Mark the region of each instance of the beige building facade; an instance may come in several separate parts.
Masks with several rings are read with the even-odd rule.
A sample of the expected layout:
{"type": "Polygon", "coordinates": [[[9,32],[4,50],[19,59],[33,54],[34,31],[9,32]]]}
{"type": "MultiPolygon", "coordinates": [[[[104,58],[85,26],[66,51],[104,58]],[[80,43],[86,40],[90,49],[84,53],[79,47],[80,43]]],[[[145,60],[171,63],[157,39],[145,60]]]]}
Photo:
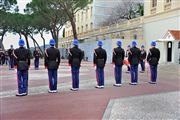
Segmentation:
{"type": "MultiPolygon", "coordinates": [[[[90,30],[99,28],[100,27],[102,22],[108,17],[109,17],[112,12],[112,11],[117,4],[118,2],[118,4],[123,0],[93,0],[93,2],[83,9],[77,12],[75,16],[76,23],[76,27],[77,31],[78,34],[90,31],[90,30]]],[[[72,30],[72,28],[70,22],[68,22],[65,26],[65,36],[67,37],[73,35],[72,30]]]]}
{"type": "MultiPolygon", "coordinates": [[[[144,0],[144,16],[120,23],[109,26],[101,27],[95,29],[93,25],[93,15],[92,13],[92,18],[89,17],[90,22],[88,22],[88,26],[92,26],[90,25],[91,23],[93,27],[88,27],[87,31],[82,31],[83,30],[79,28],[78,37],[82,42],[96,41],[100,39],[103,40],[111,40],[111,49],[116,46],[115,42],[120,38],[123,42],[123,48],[125,48],[130,44],[133,39],[136,39],[138,44],[138,48],[141,45],[145,45],[147,50],[148,49],[150,48],[150,43],[152,40],[156,40],[161,39],[168,30],[180,30],[180,23],[179,25],[180,17],[180,0],[144,0]]],[[[72,32],[71,35],[66,32],[66,37],[61,40],[59,44],[61,48],[62,47],[66,47],[67,48],[71,46],[71,43],[73,39],[72,32]]],[[[166,57],[161,57],[160,62],[163,63],[169,62],[176,63],[177,61],[178,60],[168,61],[167,62],[166,57]]],[[[160,48],[162,54],[166,54],[168,52],[164,52],[164,50],[160,48]]],[[[88,6],[93,9],[93,4],[92,4],[88,6]]],[[[84,22],[82,22],[77,25],[78,26],[84,22]]],[[[174,47],[179,47],[177,46],[171,46],[174,47]]],[[[84,27],[80,27],[82,28],[84,29],[84,27]]],[[[163,55],[166,56],[168,55],[163,55]]]]}
{"type": "MultiPolygon", "coordinates": [[[[170,30],[180,30],[180,1],[178,0],[145,0],[144,7],[144,13],[145,11],[144,18],[143,29],[144,41],[145,39],[147,46],[145,47],[150,48],[150,42],[153,40],[157,41],[160,39],[162,39],[165,34],[170,30]]],[[[157,47],[159,47],[161,54],[160,63],[179,63],[177,62],[179,58],[168,60],[170,56],[172,58],[174,54],[175,53],[168,54],[168,45],[164,48],[159,44],[157,44],[157,47]]],[[[173,47],[178,49],[178,45],[176,44],[172,45],[171,48],[173,48],[173,47]]],[[[169,43],[167,40],[165,44],[167,44],[169,43]]],[[[179,56],[178,53],[177,56],[179,56]]],[[[171,52],[173,52],[172,50],[171,52]]]]}
{"type": "MultiPolygon", "coordinates": [[[[92,4],[89,4],[87,7],[82,10],[78,11],[75,16],[76,25],[76,29],[78,34],[81,33],[88,31],[93,29],[93,18],[92,20],[93,16],[93,8],[92,4]]],[[[72,28],[70,22],[68,22],[65,26],[65,37],[71,36],[73,35],[72,28]]]]}

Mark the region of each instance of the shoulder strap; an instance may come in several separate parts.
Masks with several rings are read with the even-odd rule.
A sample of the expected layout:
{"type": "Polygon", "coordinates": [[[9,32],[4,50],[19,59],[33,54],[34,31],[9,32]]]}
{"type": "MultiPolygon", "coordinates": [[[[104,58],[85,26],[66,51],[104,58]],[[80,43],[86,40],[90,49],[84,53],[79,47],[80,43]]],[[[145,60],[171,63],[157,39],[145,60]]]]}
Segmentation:
{"type": "Polygon", "coordinates": [[[131,49],[129,49],[129,53],[132,55],[131,49]]]}
{"type": "Polygon", "coordinates": [[[97,55],[97,54],[94,48],[94,53],[96,57],[97,55]]]}
{"type": "Polygon", "coordinates": [[[70,51],[70,47],[68,50],[69,55],[72,56],[72,53],[70,51]]]}
{"type": "Polygon", "coordinates": [[[15,54],[13,49],[13,54],[16,59],[18,58],[15,54]]]}
{"type": "Polygon", "coordinates": [[[149,48],[149,54],[152,55],[151,51],[150,50],[149,48]]]}
{"type": "Polygon", "coordinates": [[[113,48],[113,52],[116,56],[116,53],[114,49],[113,48]]]}

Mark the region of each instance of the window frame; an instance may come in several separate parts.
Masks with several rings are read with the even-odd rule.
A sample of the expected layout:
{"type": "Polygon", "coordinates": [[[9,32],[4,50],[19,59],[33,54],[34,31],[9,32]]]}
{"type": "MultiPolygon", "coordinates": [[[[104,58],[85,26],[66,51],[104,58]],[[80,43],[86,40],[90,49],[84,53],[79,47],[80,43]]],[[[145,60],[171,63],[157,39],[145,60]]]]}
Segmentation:
{"type": "Polygon", "coordinates": [[[151,0],[151,7],[157,7],[157,0],[151,0]]]}
{"type": "Polygon", "coordinates": [[[171,3],[173,1],[171,0],[165,0],[166,3],[171,3]]]}
{"type": "Polygon", "coordinates": [[[136,34],[134,34],[133,37],[133,39],[137,40],[138,35],[136,34]]]}

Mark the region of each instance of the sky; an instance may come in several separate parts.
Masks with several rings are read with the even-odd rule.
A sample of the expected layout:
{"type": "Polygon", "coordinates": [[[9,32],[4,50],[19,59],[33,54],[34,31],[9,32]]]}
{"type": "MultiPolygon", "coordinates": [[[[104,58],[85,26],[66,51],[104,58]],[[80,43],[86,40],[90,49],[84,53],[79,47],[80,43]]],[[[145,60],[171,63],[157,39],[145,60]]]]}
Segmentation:
{"type": "MultiPolygon", "coordinates": [[[[19,36],[18,34],[6,33],[5,37],[4,38],[3,42],[5,49],[9,49],[11,44],[12,46],[13,44],[14,48],[18,48],[19,46],[18,47],[19,36]]],[[[17,4],[19,7],[19,12],[22,13],[24,12],[24,9],[27,3],[32,1],[30,0],[17,0],[17,4]]],[[[40,36],[41,35],[36,35],[35,38],[39,44],[39,45],[43,45],[43,41],[40,36]]],[[[50,34],[46,34],[45,37],[47,45],[48,44],[50,39],[52,38],[50,34]]],[[[33,47],[33,43],[31,39],[29,37],[29,43],[31,47],[33,47]]],[[[61,30],[60,35],[61,37],[62,32],[61,30]]],[[[23,35],[22,38],[24,39],[23,35]]]]}

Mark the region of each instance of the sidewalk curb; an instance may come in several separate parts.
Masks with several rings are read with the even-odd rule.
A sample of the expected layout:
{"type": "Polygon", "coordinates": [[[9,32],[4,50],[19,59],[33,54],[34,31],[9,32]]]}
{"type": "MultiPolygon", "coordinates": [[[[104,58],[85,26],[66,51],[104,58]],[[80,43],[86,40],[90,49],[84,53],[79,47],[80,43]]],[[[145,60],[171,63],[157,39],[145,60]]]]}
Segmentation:
{"type": "Polygon", "coordinates": [[[103,116],[102,120],[109,120],[111,114],[112,108],[114,104],[114,100],[111,100],[110,98],[110,100],[103,115],[103,116]]]}

